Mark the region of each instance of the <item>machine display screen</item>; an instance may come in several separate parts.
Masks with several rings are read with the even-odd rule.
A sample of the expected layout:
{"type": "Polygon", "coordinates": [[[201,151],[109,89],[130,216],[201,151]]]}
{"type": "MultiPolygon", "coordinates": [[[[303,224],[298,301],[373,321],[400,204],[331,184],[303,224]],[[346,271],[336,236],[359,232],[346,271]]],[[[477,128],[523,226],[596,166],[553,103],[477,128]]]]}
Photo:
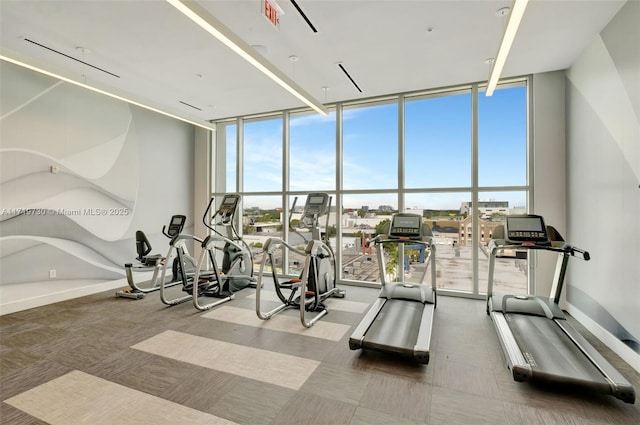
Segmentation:
{"type": "Polygon", "coordinates": [[[521,242],[546,243],[549,242],[543,218],[541,216],[531,215],[527,215],[525,216],[506,216],[506,222],[507,238],[512,241],[521,242]]]}
{"type": "MultiPolygon", "coordinates": [[[[167,232],[170,237],[173,237],[181,233],[185,222],[186,221],[186,217],[182,215],[175,215],[171,218],[167,232]]],[[[164,226],[163,231],[164,233],[164,226]]]]}
{"type": "Polygon", "coordinates": [[[542,220],[538,217],[508,217],[509,225],[509,229],[515,231],[543,231],[543,225],[542,220]]]}
{"type": "Polygon", "coordinates": [[[396,228],[398,227],[418,229],[420,226],[420,217],[414,216],[396,216],[394,218],[392,227],[396,228]]]}
{"type": "Polygon", "coordinates": [[[389,232],[389,236],[399,238],[418,238],[421,236],[422,222],[422,218],[420,215],[412,214],[397,214],[393,217],[389,232]]]}
{"type": "Polygon", "coordinates": [[[325,197],[317,196],[312,196],[311,198],[310,196],[308,203],[317,205],[318,204],[323,204],[325,199],[323,198],[325,197]]]}

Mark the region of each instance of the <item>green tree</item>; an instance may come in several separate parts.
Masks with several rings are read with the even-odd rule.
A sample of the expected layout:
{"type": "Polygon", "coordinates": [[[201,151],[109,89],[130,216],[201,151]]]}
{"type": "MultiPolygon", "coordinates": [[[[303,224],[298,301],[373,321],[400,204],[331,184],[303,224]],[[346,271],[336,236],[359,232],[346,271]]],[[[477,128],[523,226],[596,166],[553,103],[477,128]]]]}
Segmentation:
{"type": "Polygon", "coordinates": [[[387,227],[390,223],[390,221],[389,219],[385,219],[376,225],[375,230],[376,234],[381,234],[386,233],[387,227]]]}
{"type": "Polygon", "coordinates": [[[358,209],[357,212],[357,216],[361,218],[364,218],[366,214],[365,210],[361,209],[358,209]]]}
{"type": "Polygon", "coordinates": [[[398,244],[394,243],[388,243],[384,245],[384,250],[387,256],[388,260],[385,266],[385,272],[390,275],[392,275],[396,272],[398,264],[398,244]]]}
{"type": "Polygon", "coordinates": [[[419,257],[420,251],[416,249],[405,249],[405,255],[408,255],[412,262],[413,261],[417,261],[419,257]]]}

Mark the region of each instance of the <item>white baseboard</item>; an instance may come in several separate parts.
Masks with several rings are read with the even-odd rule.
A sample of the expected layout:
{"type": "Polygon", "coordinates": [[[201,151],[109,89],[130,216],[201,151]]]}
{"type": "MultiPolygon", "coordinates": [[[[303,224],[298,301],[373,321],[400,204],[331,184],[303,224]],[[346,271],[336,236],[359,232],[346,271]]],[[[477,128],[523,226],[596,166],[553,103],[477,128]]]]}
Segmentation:
{"type": "Polygon", "coordinates": [[[568,312],[595,336],[620,357],[638,372],[640,373],[640,355],[626,345],[600,325],[571,304],[568,304],[568,312]]]}
{"type": "Polygon", "coordinates": [[[120,289],[129,286],[125,278],[109,281],[98,281],[84,280],[33,282],[0,286],[0,315],[4,315],[42,306],[98,293],[110,290],[120,289]]]}

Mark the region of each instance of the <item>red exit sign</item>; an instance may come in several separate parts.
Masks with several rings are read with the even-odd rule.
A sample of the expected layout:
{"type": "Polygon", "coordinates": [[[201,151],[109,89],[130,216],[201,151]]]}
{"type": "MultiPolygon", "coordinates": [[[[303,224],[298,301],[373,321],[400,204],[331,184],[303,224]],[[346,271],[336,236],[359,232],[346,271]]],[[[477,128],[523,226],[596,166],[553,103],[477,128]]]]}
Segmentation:
{"type": "Polygon", "coordinates": [[[276,29],[279,29],[280,16],[284,14],[282,10],[277,3],[273,0],[261,0],[262,4],[261,13],[276,29]]]}

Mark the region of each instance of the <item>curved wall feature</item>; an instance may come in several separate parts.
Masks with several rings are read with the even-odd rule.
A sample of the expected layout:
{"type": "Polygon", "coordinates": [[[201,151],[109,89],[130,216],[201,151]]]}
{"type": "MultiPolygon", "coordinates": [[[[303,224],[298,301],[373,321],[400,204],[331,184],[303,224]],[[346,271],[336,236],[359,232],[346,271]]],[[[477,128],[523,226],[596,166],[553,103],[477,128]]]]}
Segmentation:
{"type": "Polygon", "coordinates": [[[640,55],[637,23],[640,19],[640,2],[630,1],[625,4],[620,11],[584,51],[567,72],[567,126],[568,236],[573,243],[590,251],[591,261],[570,268],[567,299],[570,304],[570,312],[635,368],[640,371],[640,351],[637,343],[640,339],[640,196],[640,105],[639,96],[640,55]]]}
{"type": "Polygon", "coordinates": [[[21,270],[13,275],[14,280],[6,284],[14,284],[44,280],[43,276],[48,276],[48,269],[45,263],[32,260],[39,258],[45,258],[56,263],[66,265],[55,278],[62,280],[74,280],[83,279],[90,275],[92,279],[108,280],[121,278],[124,274],[122,269],[104,258],[101,254],[89,247],[73,241],[55,238],[24,236],[10,236],[0,238],[3,250],[2,265],[7,268],[21,270]],[[22,267],[23,264],[30,264],[27,268],[22,267]]]}
{"type": "Polygon", "coordinates": [[[156,251],[165,254],[167,241],[159,232],[172,214],[184,214],[192,218],[193,128],[186,124],[21,68],[6,62],[0,63],[0,313],[15,311],[28,286],[44,304],[60,298],[52,295],[61,290],[73,297],[73,288],[104,287],[96,284],[115,280],[123,282],[123,265],[135,257],[134,233],[140,228],[150,235],[156,251]]]}

